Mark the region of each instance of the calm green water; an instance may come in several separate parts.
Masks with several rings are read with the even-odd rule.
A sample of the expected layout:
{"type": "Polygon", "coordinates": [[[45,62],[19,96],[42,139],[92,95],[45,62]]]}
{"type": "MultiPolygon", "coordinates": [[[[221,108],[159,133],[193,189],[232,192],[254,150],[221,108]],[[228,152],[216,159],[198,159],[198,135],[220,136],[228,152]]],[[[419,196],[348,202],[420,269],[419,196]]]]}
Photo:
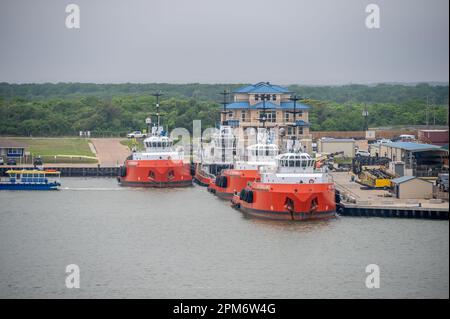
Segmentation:
{"type": "Polygon", "coordinates": [[[57,298],[132,298],[232,298],[318,298],[361,298],[404,297],[413,298],[428,297],[449,298],[449,225],[447,221],[439,221],[343,217],[323,222],[290,223],[249,219],[200,187],[167,190],[147,189],[128,189],[117,186],[115,179],[67,178],[62,180],[63,190],[56,192],[0,192],[0,298],[32,297],[57,298]],[[81,289],[66,289],[65,284],[65,266],[76,263],[80,268],[81,289]],[[365,266],[376,263],[380,268],[381,288],[368,290],[365,285],[365,266]]]}

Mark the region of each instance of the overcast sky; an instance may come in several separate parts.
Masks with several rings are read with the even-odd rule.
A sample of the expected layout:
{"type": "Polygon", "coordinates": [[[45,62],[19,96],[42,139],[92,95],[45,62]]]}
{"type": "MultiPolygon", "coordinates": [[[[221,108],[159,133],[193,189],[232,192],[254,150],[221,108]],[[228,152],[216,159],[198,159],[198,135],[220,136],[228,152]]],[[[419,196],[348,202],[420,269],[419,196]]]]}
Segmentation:
{"type": "Polygon", "coordinates": [[[449,0],[186,0],[38,0],[0,0],[0,81],[13,82],[94,82],[100,83],[151,82],[183,83],[187,82],[224,83],[269,81],[281,84],[335,84],[391,82],[449,81],[449,0]],[[71,3],[79,4],[81,12],[81,29],[67,29],[65,6],[71,3]],[[366,15],[365,8],[371,2],[380,6],[380,29],[367,29],[365,23],[366,15]]]}

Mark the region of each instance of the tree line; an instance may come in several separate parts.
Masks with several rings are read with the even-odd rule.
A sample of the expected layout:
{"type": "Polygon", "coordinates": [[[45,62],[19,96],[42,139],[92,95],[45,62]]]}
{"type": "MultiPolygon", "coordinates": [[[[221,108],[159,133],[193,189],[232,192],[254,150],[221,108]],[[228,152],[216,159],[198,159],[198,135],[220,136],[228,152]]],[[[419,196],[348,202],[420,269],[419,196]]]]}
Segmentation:
{"type": "MultiPolygon", "coordinates": [[[[16,84],[0,83],[0,134],[5,135],[48,136],[73,135],[80,131],[93,131],[124,132],[145,128],[144,120],[150,113],[155,111],[155,98],[150,94],[161,90],[165,95],[161,103],[164,124],[170,128],[183,127],[190,129],[195,118],[201,120],[203,127],[214,126],[219,119],[220,97],[218,93],[226,89],[234,90],[243,84],[227,85],[223,84],[107,84],[71,83],[45,84],[16,84]]],[[[366,108],[369,113],[368,126],[421,125],[426,124],[427,113],[426,102],[428,97],[429,104],[428,113],[429,123],[447,125],[448,94],[448,85],[439,85],[419,84],[415,85],[381,84],[374,86],[357,85],[335,86],[289,86],[290,90],[305,98],[305,102],[311,106],[310,115],[311,129],[323,131],[332,130],[362,130],[366,124],[362,114],[366,108]]]]}

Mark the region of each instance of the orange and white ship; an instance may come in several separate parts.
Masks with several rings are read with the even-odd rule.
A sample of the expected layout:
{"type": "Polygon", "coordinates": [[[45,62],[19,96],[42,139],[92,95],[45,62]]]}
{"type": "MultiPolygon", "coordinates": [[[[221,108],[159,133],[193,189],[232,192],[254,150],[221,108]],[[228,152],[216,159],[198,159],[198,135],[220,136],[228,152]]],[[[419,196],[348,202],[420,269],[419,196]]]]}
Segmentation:
{"type": "Polygon", "coordinates": [[[236,149],[236,138],[230,126],[225,125],[221,125],[212,136],[210,143],[201,143],[198,156],[200,162],[195,164],[195,170],[194,181],[201,186],[208,186],[214,182],[216,178],[223,170],[232,168],[233,166],[236,149]]]}
{"type": "Polygon", "coordinates": [[[266,167],[260,171],[260,180],[251,183],[232,198],[232,206],[251,216],[277,220],[307,220],[324,219],[334,217],[336,213],[335,188],[331,176],[327,173],[326,168],[316,169],[314,160],[306,153],[285,153],[278,156],[276,160],[277,164],[275,167],[266,167]]]}
{"type": "Polygon", "coordinates": [[[243,189],[251,182],[258,181],[260,178],[260,170],[265,167],[272,167],[276,166],[276,157],[279,151],[277,144],[267,143],[258,143],[247,147],[247,160],[239,161],[236,162],[233,169],[224,170],[221,175],[217,176],[215,182],[208,187],[208,191],[223,199],[232,199],[235,193],[239,193],[243,189]]]}
{"type": "MultiPolygon", "coordinates": [[[[184,151],[180,148],[174,150],[173,140],[167,136],[160,124],[159,103],[158,99],[161,94],[156,94],[157,98],[157,111],[156,115],[158,119],[157,124],[151,128],[151,135],[143,141],[145,150],[140,152],[134,152],[129,156],[120,170],[120,175],[118,178],[119,183],[124,186],[147,187],[156,187],[160,188],[169,187],[183,187],[192,186],[192,177],[190,171],[190,164],[184,161],[184,151]]],[[[148,119],[148,125],[152,121],[148,119]]]]}

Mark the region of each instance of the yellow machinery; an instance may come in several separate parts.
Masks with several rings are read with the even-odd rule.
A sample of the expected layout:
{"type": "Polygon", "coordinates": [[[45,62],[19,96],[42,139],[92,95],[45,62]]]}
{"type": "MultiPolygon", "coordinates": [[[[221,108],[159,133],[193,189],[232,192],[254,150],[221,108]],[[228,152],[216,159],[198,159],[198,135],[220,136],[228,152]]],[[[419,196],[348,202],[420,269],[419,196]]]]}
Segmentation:
{"type": "Polygon", "coordinates": [[[391,181],[394,177],[394,176],[379,168],[370,168],[364,167],[358,175],[359,181],[362,184],[374,188],[389,188],[392,186],[391,181]]]}

